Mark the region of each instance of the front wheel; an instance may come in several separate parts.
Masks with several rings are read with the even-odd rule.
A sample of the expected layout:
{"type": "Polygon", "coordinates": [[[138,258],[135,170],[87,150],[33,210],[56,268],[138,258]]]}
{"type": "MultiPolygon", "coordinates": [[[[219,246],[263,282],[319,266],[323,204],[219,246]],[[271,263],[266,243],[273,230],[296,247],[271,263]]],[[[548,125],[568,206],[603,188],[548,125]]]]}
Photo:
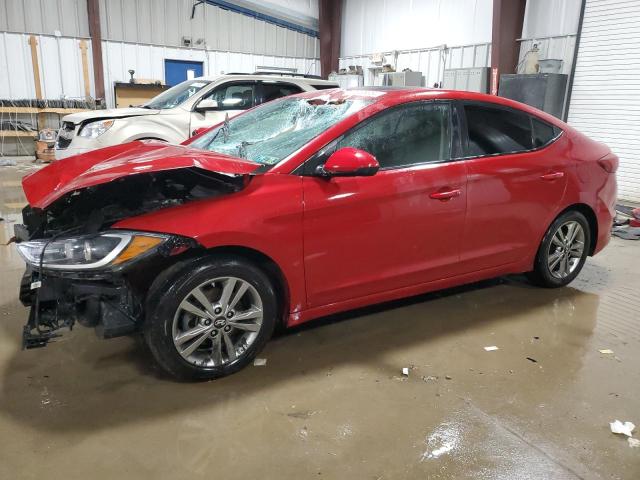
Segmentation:
{"type": "Polygon", "coordinates": [[[251,362],[270,338],[276,322],[277,304],[274,289],[268,277],[257,267],[242,259],[230,257],[219,257],[192,261],[155,282],[151,289],[148,302],[145,335],[149,347],[159,364],[169,373],[178,378],[188,380],[201,380],[217,378],[234,373],[251,362]]]}
{"type": "Polygon", "coordinates": [[[537,253],[533,271],[528,274],[531,281],[538,285],[549,288],[555,288],[565,286],[575,279],[581,270],[586,260],[590,244],[591,234],[588,222],[582,213],[575,211],[569,211],[560,216],[551,224],[544,237],[537,253]]]}

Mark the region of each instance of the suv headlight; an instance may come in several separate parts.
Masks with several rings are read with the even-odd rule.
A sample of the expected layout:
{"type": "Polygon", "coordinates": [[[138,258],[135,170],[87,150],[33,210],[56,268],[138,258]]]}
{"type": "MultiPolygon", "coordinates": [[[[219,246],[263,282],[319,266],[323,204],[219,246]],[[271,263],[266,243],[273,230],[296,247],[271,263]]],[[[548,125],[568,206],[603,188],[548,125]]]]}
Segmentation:
{"type": "Polygon", "coordinates": [[[41,259],[43,268],[59,270],[77,270],[96,269],[107,266],[118,265],[136,258],[157,248],[169,238],[165,235],[134,232],[107,232],[99,234],[80,236],[49,241],[43,240],[28,241],[17,244],[18,251],[26,262],[36,267],[40,267],[41,259]]]}
{"type": "Polygon", "coordinates": [[[95,121],[85,124],[81,129],[78,135],[79,137],[90,138],[96,138],[104,133],[114,124],[115,120],[111,119],[107,120],[103,120],[95,121]]]}

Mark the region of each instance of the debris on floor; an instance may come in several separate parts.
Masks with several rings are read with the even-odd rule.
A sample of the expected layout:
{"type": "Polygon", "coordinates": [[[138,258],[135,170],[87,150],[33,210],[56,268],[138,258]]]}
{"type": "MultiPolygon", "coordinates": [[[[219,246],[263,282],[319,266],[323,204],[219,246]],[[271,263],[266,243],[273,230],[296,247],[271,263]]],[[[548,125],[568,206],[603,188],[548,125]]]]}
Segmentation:
{"type": "Polygon", "coordinates": [[[408,367],[404,367],[403,369],[402,367],[402,373],[403,375],[408,377],[409,375],[409,369],[408,367]]]}
{"type": "Polygon", "coordinates": [[[616,205],[616,215],[612,230],[612,235],[625,239],[634,240],[640,240],[640,208],[635,208],[622,205],[616,205]]]}
{"type": "Polygon", "coordinates": [[[628,437],[627,440],[630,448],[640,448],[640,439],[632,438],[633,437],[628,437]]]}
{"type": "Polygon", "coordinates": [[[484,350],[488,352],[490,351],[494,351],[499,349],[498,347],[494,345],[495,346],[486,346],[485,345],[484,350]]]}
{"type": "Polygon", "coordinates": [[[614,422],[610,422],[610,428],[612,433],[617,434],[622,434],[632,438],[632,433],[635,428],[635,426],[632,422],[628,421],[624,422],[624,423],[616,419],[614,422]]]}
{"type": "Polygon", "coordinates": [[[267,362],[267,359],[263,358],[256,358],[254,361],[254,366],[266,366],[267,362]]]}
{"type": "Polygon", "coordinates": [[[533,363],[537,363],[537,360],[531,357],[526,357],[526,359],[533,363]]]}
{"type": "Polygon", "coordinates": [[[612,229],[612,235],[616,236],[623,239],[630,240],[640,240],[640,227],[622,226],[617,226],[612,229]]]}
{"type": "Polygon", "coordinates": [[[609,349],[598,349],[599,353],[604,354],[612,354],[614,353],[613,350],[609,349]]]}
{"type": "Polygon", "coordinates": [[[13,159],[4,159],[0,158],[0,166],[15,166],[17,165],[17,161],[13,159]]]}

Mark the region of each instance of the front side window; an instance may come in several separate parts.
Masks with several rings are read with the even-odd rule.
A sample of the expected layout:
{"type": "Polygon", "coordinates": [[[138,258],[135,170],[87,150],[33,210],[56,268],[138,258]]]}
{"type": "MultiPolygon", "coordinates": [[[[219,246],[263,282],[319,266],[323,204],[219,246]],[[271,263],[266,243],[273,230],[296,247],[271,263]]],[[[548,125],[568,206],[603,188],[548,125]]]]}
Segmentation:
{"type": "Polygon", "coordinates": [[[370,99],[352,99],[332,101],[324,100],[320,97],[311,99],[293,98],[282,99],[261,105],[250,111],[229,120],[217,128],[213,129],[189,144],[193,147],[239,157],[270,166],[275,165],[302,147],[318,135],[347,117],[354,114],[372,102],[370,99]]]}
{"type": "Polygon", "coordinates": [[[142,106],[145,108],[154,109],[171,109],[183,103],[212,82],[198,79],[196,80],[188,80],[173,87],[158,95],[142,106]]]}
{"type": "Polygon", "coordinates": [[[395,168],[433,162],[445,161],[451,159],[451,113],[450,104],[421,102],[393,108],[365,121],[364,124],[347,133],[337,144],[336,148],[353,147],[366,151],[375,156],[382,168],[395,168]]]}
{"type": "Polygon", "coordinates": [[[245,110],[250,108],[254,105],[255,87],[255,83],[250,82],[244,83],[235,83],[223,85],[214,89],[214,90],[207,98],[217,101],[217,110],[245,110]]]}
{"type": "Polygon", "coordinates": [[[468,137],[469,141],[468,156],[477,156],[514,153],[533,149],[531,120],[527,114],[505,109],[473,105],[465,105],[464,109],[467,121],[468,137]]]}

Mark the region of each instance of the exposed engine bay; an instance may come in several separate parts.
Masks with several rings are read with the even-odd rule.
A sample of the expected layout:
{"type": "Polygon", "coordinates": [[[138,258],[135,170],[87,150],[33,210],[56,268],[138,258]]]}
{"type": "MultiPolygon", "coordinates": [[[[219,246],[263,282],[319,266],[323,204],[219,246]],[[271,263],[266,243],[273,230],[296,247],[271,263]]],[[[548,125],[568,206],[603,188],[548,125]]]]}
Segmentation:
{"type": "Polygon", "coordinates": [[[42,347],[59,335],[57,331],[63,328],[72,328],[76,322],[89,327],[95,327],[99,337],[108,338],[129,334],[138,330],[144,315],[144,302],[148,289],[160,272],[186,255],[197,255],[200,248],[194,239],[165,235],[151,258],[144,255],[135,263],[141,268],[120,267],[71,271],[57,271],[43,266],[42,260],[48,247],[53,248],[67,237],[89,238],[100,235],[118,221],[161,209],[232,193],[243,189],[249,177],[241,175],[227,175],[195,168],[184,168],[148,173],[136,174],[66,194],[44,209],[25,207],[23,211],[24,225],[15,225],[17,243],[39,241],[43,243],[41,256],[29,264],[21,282],[20,299],[25,306],[31,306],[29,318],[23,330],[23,348],[42,347]]]}
{"type": "Polygon", "coordinates": [[[108,227],[119,220],[192,201],[213,197],[238,191],[244,187],[247,177],[227,175],[195,168],[186,168],[133,175],[73,192],[62,197],[43,210],[25,207],[23,211],[24,229],[18,228],[16,234],[18,240],[23,241],[38,238],[49,238],[69,232],[78,233],[92,233],[108,227]]]}

